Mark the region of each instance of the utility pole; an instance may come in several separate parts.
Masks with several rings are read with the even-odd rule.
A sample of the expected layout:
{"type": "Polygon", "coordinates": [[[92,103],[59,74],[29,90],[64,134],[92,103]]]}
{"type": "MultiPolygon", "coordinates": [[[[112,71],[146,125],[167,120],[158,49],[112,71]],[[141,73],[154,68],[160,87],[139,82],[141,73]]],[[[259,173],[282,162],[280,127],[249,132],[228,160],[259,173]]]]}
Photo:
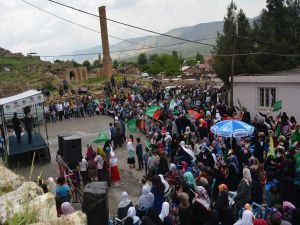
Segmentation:
{"type": "Polygon", "coordinates": [[[235,67],[235,53],[236,43],[236,39],[238,35],[238,15],[234,14],[233,19],[233,28],[232,45],[232,51],[231,68],[230,91],[230,101],[229,103],[230,107],[233,107],[233,85],[234,81],[235,67]]]}

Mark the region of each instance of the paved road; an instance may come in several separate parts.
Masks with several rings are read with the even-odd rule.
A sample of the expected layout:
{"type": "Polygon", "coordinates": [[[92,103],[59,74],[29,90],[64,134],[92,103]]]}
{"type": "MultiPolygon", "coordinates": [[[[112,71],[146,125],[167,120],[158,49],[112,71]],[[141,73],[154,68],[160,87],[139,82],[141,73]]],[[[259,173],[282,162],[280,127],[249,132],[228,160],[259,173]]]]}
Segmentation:
{"type": "MultiPolygon", "coordinates": [[[[110,117],[104,116],[95,116],[86,118],[72,119],[63,121],[59,121],[56,123],[47,125],[50,146],[51,158],[52,156],[51,163],[42,163],[34,165],[33,176],[35,179],[40,173],[45,180],[50,176],[54,177],[58,177],[58,169],[57,164],[55,161],[56,152],[58,149],[58,143],[57,138],[58,134],[69,134],[78,136],[82,138],[82,154],[85,155],[86,151],[86,145],[94,140],[98,136],[100,129],[108,131],[108,124],[114,120],[110,117]]],[[[110,188],[108,194],[110,213],[111,216],[116,215],[119,199],[122,191],[127,191],[131,199],[135,203],[141,191],[141,184],[139,184],[144,172],[133,169],[129,169],[127,162],[127,157],[126,144],[116,150],[116,154],[118,158],[118,164],[121,176],[121,180],[120,187],[116,188],[110,188]]],[[[29,177],[30,171],[30,165],[26,166],[19,166],[16,168],[16,172],[26,177],[29,177]]],[[[45,137],[45,130],[43,126],[40,129],[43,136],[45,137]]],[[[139,137],[144,138],[142,134],[134,134],[134,138],[139,137]]]]}

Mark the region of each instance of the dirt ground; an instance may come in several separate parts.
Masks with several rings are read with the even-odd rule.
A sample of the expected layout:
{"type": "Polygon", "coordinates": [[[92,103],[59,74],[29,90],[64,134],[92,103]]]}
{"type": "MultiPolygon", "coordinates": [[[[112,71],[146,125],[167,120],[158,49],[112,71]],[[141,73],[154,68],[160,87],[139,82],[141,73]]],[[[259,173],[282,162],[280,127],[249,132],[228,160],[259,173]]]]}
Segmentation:
{"type": "MultiPolygon", "coordinates": [[[[49,177],[58,177],[58,167],[55,160],[56,152],[58,149],[58,134],[68,134],[81,137],[82,141],[82,154],[85,155],[87,144],[93,142],[99,134],[100,130],[108,131],[109,122],[113,122],[113,118],[105,116],[95,116],[93,117],[79,118],[66,120],[48,124],[47,125],[51,156],[51,163],[37,163],[35,164],[32,177],[35,178],[41,174],[42,178],[46,179],[49,177]]],[[[141,192],[141,181],[144,171],[137,171],[137,169],[129,169],[127,162],[127,154],[126,145],[124,144],[121,148],[117,148],[115,152],[118,159],[118,165],[121,177],[120,187],[111,187],[108,192],[108,196],[110,216],[116,216],[120,196],[123,191],[127,191],[131,200],[132,200],[135,205],[141,192]]],[[[16,168],[16,172],[28,178],[30,173],[30,165],[25,166],[19,166],[16,168]]],[[[139,133],[134,134],[134,139],[140,136],[143,141],[145,137],[139,133]]],[[[40,127],[41,134],[46,138],[44,127],[40,127]]]]}

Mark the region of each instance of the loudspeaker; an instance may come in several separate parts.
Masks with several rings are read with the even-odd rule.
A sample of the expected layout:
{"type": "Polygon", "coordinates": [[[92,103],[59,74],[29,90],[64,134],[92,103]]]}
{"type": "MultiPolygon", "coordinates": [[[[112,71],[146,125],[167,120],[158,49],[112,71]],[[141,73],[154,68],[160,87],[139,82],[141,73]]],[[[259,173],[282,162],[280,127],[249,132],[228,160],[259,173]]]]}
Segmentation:
{"type": "Polygon", "coordinates": [[[58,150],[61,156],[62,154],[63,156],[63,137],[67,137],[72,135],[66,134],[59,134],[58,137],[58,150]]]}
{"type": "Polygon", "coordinates": [[[83,195],[82,210],[87,216],[87,224],[90,225],[108,225],[109,223],[109,211],[108,204],[107,183],[105,182],[93,182],[86,185],[84,191],[83,195]]]}
{"type": "Polygon", "coordinates": [[[69,136],[65,137],[62,137],[62,150],[63,148],[62,155],[64,160],[69,164],[76,164],[82,160],[82,153],[81,138],[74,136],[69,136]]]}

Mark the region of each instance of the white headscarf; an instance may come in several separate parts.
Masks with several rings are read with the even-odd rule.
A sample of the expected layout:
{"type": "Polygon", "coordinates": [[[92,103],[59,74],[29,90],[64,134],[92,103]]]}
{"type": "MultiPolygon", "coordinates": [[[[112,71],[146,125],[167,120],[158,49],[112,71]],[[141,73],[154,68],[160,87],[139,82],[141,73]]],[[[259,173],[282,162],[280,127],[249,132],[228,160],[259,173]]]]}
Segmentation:
{"type": "Polygon", "coordinates": [[[244,168],[243,171],[243,179],[246,183],[248,186],[249,186],[252,181],[251,174],[250,170],[248,168],[244,168]]]}
{"type": "Polygon", "coordinates": [[[172,162],[169,166],[169,171],[173,172],[176,171],[176,165],[173,163],[172,162]]]}
{"type": "Polygon", "coordinates": [[[73,213],[74,212],[76,211],[74,209],[69,202],[64,202],[63,204],[62,202],[61,208],[63,215],[68,215],[73,213]]]}
{"type": "Polygon", "coordinates": [[[54,177],[49,177],[47,181],[48,181],[48,189],[51,193],[56,194],[56,184],[53,178],[54,177]]]}
{"type": "Polygon", "coordinates": [[[164,179],[163,175],[159,174],[159,176],[161,180],[161,181],[164,185],[165,189],[164,188],[164,193],[166,193],[169,189],[170,186],[169,186],[168,182],[164,179]]]}
{"type": "Polygon", "coordinates": [[[162,209],[160,215],[159,213],[159,218],[160,218],[163,223],[164,221],[164,220],[169,214],[169,207],[170,209],[169,204],[168,202],[164,202],[162,205],[162,209]]]}
{"type": "Polygon", "coordinates": [[[126,191],[122,192],[121,197],[121,198],[118,208],[123,208],[127,206],[129,203],[130,205],[131,200],[129,200],[128,195],[128,194],[126,191]]]}
{"type": "Polygon", "coordinates": [[[133,144],[131,140],[130,139],[127,143],[127,151],[133,150],[133,144]]]}
{"type": "Polygon", "coordinates": [[[127,216],[128,217],[132,217],[134,221],[134,224],[138,222],[140,220],[139,217],[136,216],[136,211],[135,207],[131,207],[128,209],[127,216]]]}
{"type": "Polygon", "coordinates": [[[196,192],[198,195],[197,199],[195,200],[199,203],[204,207],[205,207],[206,210],[209,210],[210,208],[210,203],[211,205],[210,199],[207,192],[205,188],[201,186],[197,186],[196,188],[196,192]]]}
{"type": "Polygon", "coordinates": [[[242,218],[233,225],[253,225],[253,219],[255,218],[252,212],[252,211],[249,210],[245,210],[242,215],[242,218]]]}
{"type": "Polygon", "coordinates": [[[148,208],[152,206],[154,202],[154,195],[150,192],[150,188],[149,185],[144,185],[142,189],[142,194],[139,198],[138,203],[138,207],[141,208],[148,208]]]}

